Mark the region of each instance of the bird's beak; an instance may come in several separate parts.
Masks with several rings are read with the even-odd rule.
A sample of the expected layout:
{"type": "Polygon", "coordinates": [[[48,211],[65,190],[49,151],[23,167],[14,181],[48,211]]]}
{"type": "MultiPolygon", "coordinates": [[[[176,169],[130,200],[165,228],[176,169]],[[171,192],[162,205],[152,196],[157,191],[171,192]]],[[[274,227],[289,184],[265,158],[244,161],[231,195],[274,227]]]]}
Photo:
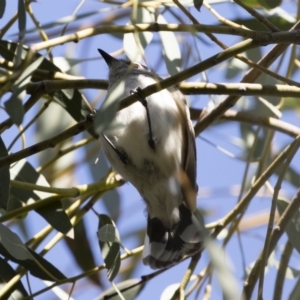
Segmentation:
{"type": "Polygon", "coordinates": [[[118,62],[118,60],[107,53],[101,49],[98,49],[99,52],[106,62],[109,67],[115,62],[118,62]]]}

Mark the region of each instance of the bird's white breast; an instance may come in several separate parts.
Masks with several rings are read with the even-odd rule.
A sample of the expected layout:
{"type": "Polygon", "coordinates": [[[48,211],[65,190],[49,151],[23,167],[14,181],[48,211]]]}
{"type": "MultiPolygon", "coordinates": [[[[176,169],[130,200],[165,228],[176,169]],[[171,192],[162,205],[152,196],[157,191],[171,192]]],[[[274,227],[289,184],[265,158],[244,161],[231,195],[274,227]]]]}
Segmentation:
{"type": "MultiPolygon", "coordinates": [[[[176,102],[168,90],[164,90],[147,97],[153,135],[156,145],[155,149],[151,148],[148,143],[149,137],[149,129],[145,107],[138,101],[126,108],[118,112],[116,116],[117,123],[121,125],[113,134],[108,136],[111,141],[118,149],[122,149],[128,156],[130,161],[129,165],[124,164],[112,148],[106,141],[102,139],[102,143],[104,150],[114,169],[134,185],[145,199],[148,206],[148,210],[151,216],[151,211],[155,211],[155,215],[162,213],[161,217],[165,219],[172,215],[175,207],[177,207],[179,202],[182,202],[181,195],[173,195],[180,189],[175,185],[174,189],[174,178],[176,171],[181,167],[182,153],[182,129],[181,114],[176,102]]],[[[131,79],[126,79],[126,87],[124,97],[130,94],[130,90],[134,90],[138,87],[142,88],[157,82],[152,78],[141,74],[131,79]]]]}

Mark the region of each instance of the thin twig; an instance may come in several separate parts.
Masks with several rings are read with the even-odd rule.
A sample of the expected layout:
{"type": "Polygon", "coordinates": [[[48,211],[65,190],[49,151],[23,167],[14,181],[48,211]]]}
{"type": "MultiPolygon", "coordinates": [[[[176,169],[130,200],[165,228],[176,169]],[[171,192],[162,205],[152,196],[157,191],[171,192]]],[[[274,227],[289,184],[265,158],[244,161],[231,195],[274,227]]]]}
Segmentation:
{"type": "Polygon", "coordinates": [[[290,259],[294,248],[290,241],[288,240],[286,244],[282,253],[279,265],[276,279],[275,283],[274,288],[273,300],[279,300],[283,299],[282,296],[284,282],[285,282],[288,265],[290,259]]]}
{"type": "Polygon", "coordinates": [[[87,118],[87,119],[78,123],[70,128],[59,134],[53,137],[31,146],[23,150],[17,152],[8,156],[2,157],[0,159],[0,169],[4,166],[9,165],[22,159],[40,152],[44,150],[50,148],[54,148],[58,144],[63,141],[80,133],[88,129],[92,126],[93,122],[91,118],[87,118]]]}
{"type": "Polygon", "coordinates": [[[297,152],[300,141],[293,148],[290,152],[288,156],[278,177],[274,190],[273,198],[272,200],[269,219],[265,241],[262,252],[261,257],[261,262],[259,278],[258,297],[259,300],[263,300],[263,290],[265,271],[265,267],[267,264],[268,259],[269,255],[269,249],[271,234],[274,229],[273,226],[275,218],[276,206],[277,201],[280,189],[281,189],[282,182],[290,164],[296,153],[297,152]]]}
{"type": "Polygon", "coordinates": [[[56,38],[33,45],[32,48],[36,51],[38,51],[56,46],[69,42],[77,42],[85,38],[101,34],[114,33],[124,33],[122,34],[138,32],[157,32],[161,31],[180,32],[195,32],[212,33],[234,35],[252,39],[261,45],[276,44],[286,44],[299,43],[299,34],[298,30],[286,32],[276,32],[274,33],[258,31],[248,30],[240,28],[234,28],[226,26],[190,24],[161,24],[156,23],[152,24],[117,25],[105,25],[98,27],[84,29],[75,33],[56,38]]]}
{"type": "MultiPolygon", "coordinates": [[[[296,194],[294,198],[290,203],[284,212],[281,216],[276,226],[272,231],[269,241],[268,253],[266,253],[267,257],[271,254],[275,247],[279,239],[284,232],[287,226],[291,220],[294,214],[299,210],[300,202],[300,188],[296,194]]],[[[250,299],[255,285],[258,278],[264,253],[262,252],[257,260],[248,277],[244,285],[244,292],[246,299],[250,299]]],[[[287,158],[295,149],[295,148],[299,147],[300,140],[300,136],[298,136],[293,143],[288,146],[285,150],[287,158]]]]}

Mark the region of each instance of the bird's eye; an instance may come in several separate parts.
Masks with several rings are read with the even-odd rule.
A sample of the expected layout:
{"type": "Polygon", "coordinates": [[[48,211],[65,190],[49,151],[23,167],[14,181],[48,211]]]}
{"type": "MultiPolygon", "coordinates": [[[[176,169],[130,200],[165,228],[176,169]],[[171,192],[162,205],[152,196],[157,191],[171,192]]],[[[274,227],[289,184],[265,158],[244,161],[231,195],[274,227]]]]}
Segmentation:
{"type": "Polygon", "coordinates": [[[133,66],[134,68],[139,69],[141,68],[140,64],[136,63],[134,63],[133,66]]]}

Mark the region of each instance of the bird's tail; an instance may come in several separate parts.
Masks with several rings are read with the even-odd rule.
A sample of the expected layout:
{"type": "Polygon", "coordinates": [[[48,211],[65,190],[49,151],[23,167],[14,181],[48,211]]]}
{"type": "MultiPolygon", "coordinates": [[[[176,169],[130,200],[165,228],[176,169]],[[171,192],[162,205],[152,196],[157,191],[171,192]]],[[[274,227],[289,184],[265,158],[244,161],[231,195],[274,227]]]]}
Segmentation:
{"type": "Polygon", "coordinates": [[[164,268],[175,264],[186,257],[201,251],[202,246],[201,237],[201,226],[199,221],[191,211],[183,203],[179,207],[179,212],[180,220],[171,230],[165,227],[161,221],[157,218],[152,218],[148,217],[148,223],[143,256],[143,263],[150,266],[153,269],[164,268]]]}

